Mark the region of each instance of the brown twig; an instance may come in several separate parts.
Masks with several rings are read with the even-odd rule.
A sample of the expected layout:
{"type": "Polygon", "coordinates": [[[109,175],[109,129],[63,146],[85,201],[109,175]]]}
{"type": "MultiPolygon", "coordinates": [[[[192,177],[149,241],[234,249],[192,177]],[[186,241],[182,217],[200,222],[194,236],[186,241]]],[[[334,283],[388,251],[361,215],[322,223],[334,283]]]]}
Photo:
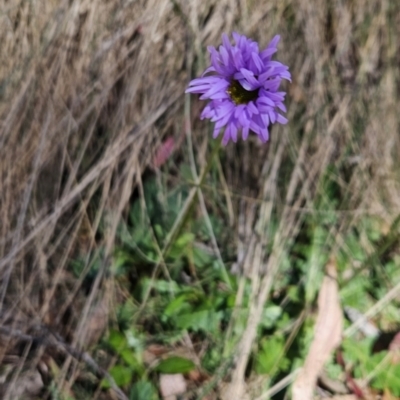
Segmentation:
{"type": "Polygon", "coordinates": [[[59,335],[50,331],[44,326],[39,327],[38,331],[41,331],[41,335],[36,336],[36,335],[27,334],[18,329],[14,329],[4,326],[0,326],[0,334],[7,335],[25,342],[31,342],[45,347],[54,348],[63,353],[71,356],[77,360],[83,362],[95,371],[97,375],[108,380],[109,384],[116,394],[119,400],[128,400],[128,398],[122,390],[118,386],[112,377],[104,368],[100,367],[92,357],[86,352],[80,351],[66,343],[63,338],[59,335]]]}

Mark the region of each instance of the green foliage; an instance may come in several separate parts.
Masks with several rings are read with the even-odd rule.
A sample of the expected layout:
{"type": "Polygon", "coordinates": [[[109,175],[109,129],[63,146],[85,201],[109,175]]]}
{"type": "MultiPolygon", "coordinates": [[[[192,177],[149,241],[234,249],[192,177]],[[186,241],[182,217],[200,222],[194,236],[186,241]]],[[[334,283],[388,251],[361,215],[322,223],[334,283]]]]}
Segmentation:
{"type": "Polygon", "coordinates": [[[396,396],[400,396],[400,364],[396,363],[392,363],[388,351],[382,351],[378,353],[371,354],[372,343],[373,339],[369,338],[361,340],[357,340],[349,338],[343,342],[344,359],[353,365],[353,371],[355,378],[365,379],[367,376],[372,378],[372,387],[379,390],[389,389],[392,394],[396,396]]]}
{"type": "MultiPolygon", "coordinates": [[[[141,351],[140,341],[135,338],[131,331],[124,334],[118,331],[112,330],[107,338],[106,342],[121,359],[121,363],[114,366],[108,371],[118,386],[125,387],[136,377],[144,376],[145,372],[145,369],[141,359],[140,349],[141,351]]],[[[108,388],[110,384],[105,378],[102,383],[102,386],[108,388]]]]}
{"type": "Polygon", "coordinates": [[[168,374],[187,373],[193,370],[195,367],[194,363],[190,360],[180,357],[171,357],[161,361],[154,369],[158,372],[168,374]]]}
{"type": "Polygon", "coordinates": [[[118,387],[126,387],[132,380],[133,376],[133,372],[131,368],[126,366],[120,365],[114,365],[109,371],[110,374],[114,380],[118,387]]]}
{"type": "Polygon", "coordinates": [[[276,305],[268,305],[264,308],[263,312],[263,316],[261,320],[261,325],[265,328],[271,328],[275,327],[279,320],[282,315],[282,308],[276,305]]]}
{"type": "Polygon", "coordinates": [[[344,353],[346,357],[346,361],[352,363],[361,362],[361,364],[365,364],[369,362],[370,356],[370,350],[372,345],[373,339],[371,338],[367,338],[360,340],[356,340],[352,338],[348,338],[344,340],[342,345],[344,353]]]}
{"type": "MultiPolygon", "coordinates": [[[[211,374],[217,374],[235,352],[238,341],[245,329],[251,304],[252,286],[250,281],[245,280],[241,307],[234,311],[239,280],[234,276],[228,276],[229,285],[210,246],[209,232],[203,218],[194,213],[189,214],[182,230],[178,233],[165,257],[161,258],[161,251],[188,192],[188,187],[178,186],[164,194],[165,187],[153,178],[144,184],[144,203],[139,198],[132,203],[128,221],[120,226],[118,232],[118,246],[114,252],[112,266],[106,273],[113,276],[124,291],[124,301],[117,305],[115,314],[117,324],[104,342],[107,351],[117,357],[117,363],[108,371],[118,385],[129,393],[131,399],[159,399],[155,386],[159,373],[187,373],[197,368],[191,360],[173,355],[163,356],[150,365],[144,365],[143,354],[148,344],[153,342],[172,349],[188,337],[195,343],[202,344],[201,368],[211,374]]],[[[400,281],[400,257],[389,257],[394,241],[394,233],[382,234],[379,218],[366,216],[341,236],[340,247],[335,241],[334,229],[338,222],[338,210],[343,194],[336,181],[338,172],[335,166],[330,166],[320,180],[314,206],[315,212],[304,219],[300,234],[284,251],[274,290],[274,296],[264,306],[255,345],[257,351],[252,355],[248,373],[264,375],[271,386],[284,375],[303,365],[314,336],[315,316],[314,309],[326,266],[335,244],[335,255],[338,267],[341,302],[363,313],[386,294],[388,289],[400,281]]],[[[370,354],[371,340],[344,339],[343,354],[356,378],[372,377],[371,386],[379,390],[388,389],[396,396],[399,391],[399,367],[382,362],[386,353],[370,354]]],[[[89,280],[94,278],[102,265],[103,256],[101,248],[94,254],[72,264],[73,270],[77,276],[85,270],[89,280]]],[[[388,305],[381,316],[381,325],[400,324],[396,305],[388,305]]],[[[217,212],[209,216],[215,233],[219,240],[228,234],[222,218],[217,212]]],[[[325,369],[333,379],[344,379],[343,367],[332,358],[325,369]]],[[[275,235],[279,222],[274,215],[267,231],[270,238],[275,235]]],[[[224,259],[229,259],[229,242],[220,247],[225,250],[224,259]]],[[[110,388],[110,383],[103,379],[102,388],[110,388]]]]}
{"type": "MultiPolygon", "coordinates": [[[[131,294],[117,309],[116,313],[119,330],[111,330],[105,343],[118,358],[118,363],[108,371],[119,386],[130,389],[130,398],[147,399],[157,396],[150,381],[159,373],[188,373],[196,367],[189,359],[171,356],[150,367],[145,366],[142,359],[143,352],[147,341],[161,342],[165,345],[174,344],[187,332],[195,334],[200,338],[210,341],[210,347],[205,349],[204,365],[213,369],[218,368],[222,360],[220,351],[213,353],[215,345],[220,346],[224,327],[228,323],[235,300],[235,293],[226,288],[224,278],[213,254],[207,250],[207,246],[196,246],[196,240],[206,244],[209,239],[209,233],[202,218],[188,219],[184,228],[174,240],[165,259],[160,260],[160,253],[172,226],[180,211],[183,200],[187,194],[187,189],[179,187],[168,193],[160,193],[160,188],[155,180],[150,180],[145,183],[144,189],[145,205],[139,200],[133,202],[129,217],[129,222],[120,226],[118,231],[119,247],[115,250],[112,270],[119,272],[114,275],[131,294]],[[160,261],[165,262],[170,275],[154,277],[149,274],[160,261]],[[190,273],[189,265],[195,269],[196,276],[191,276],[191,283],[180,278],[183,271],[190,273]],[[151,325],[152,333],[142,327],[151,325]]],[[[225,225],[217,218],[211,215],[211,222],[216,235],[225,225]]],[[[236,287],[236,278],[230,277],[230,283],[236,287]]],[[[109,383],[105,379],[102,384],[105,388],[109,387],[109,383]]]]}
{"type": "MultiPolygon", "coordinates": [[[[204,246],[200,247],[196,245],[196,241],[206,243],[210,241],[210,236],[208,228],[203,217],[192,218],[192,213],[187,216],[183,229],[179,231],[177,236],[172,242],[166,255],[161,258],[161,253],[170,232],[181,211],[183,203],[188,193],[188,188],[184,185],[176,187],[166,194],[156,179],[148,179],[144,185],[144,200],[138,199],[133,202],[129,215],[129,221],[119,227],[118,233],[119,243],[114,253],[114,269],[118,271],[139,277],[145,277],[154,266],[160,263],[166,264],[168,268],[168,275],[164,278],[172,278],[175,282],[179,282],[182,271],[186,273],[189,265],[194,266],[197,271],[204,271],[207,267],[216,270],[214,256],[205,250],[204,246]]],[[[224,230],[224,224],[222,220],[213,215],[209,215],[210,221],[216,236],[220,239],[227,236],[224,230]]]]}
{"type": "Polygon", "coordinates": [[[218,328],[221,320],[223,316],[223,312],[216,312],[213,310],[201,310],[190,313],[190,312],[177,316],[175,322],[177,327],[183,329],[191,329],[195,331],[200,330],[215,332],[218,328]]]}
{"type": "Polygon", "coordinates": [[[152,383],[148,381],[141,381],[134,383],[131,389],[129,397],[129,400],[156,400],[159,398],[156,389],[152,383]]]}
{"type": "Polygon", "coordinates": [[[218,368],[221,364],[223,360],[222,354],[222,350],[221,345],[219,347],[218,345],[213,343],[207,350],[202,359],[202,367],[207,371],[211,373],[212,373],[216,372],[218,368]]]}
{"type": "Polygon", "coordinates": [[[399,397],[400,395],[400,364],[385,363],[384,368],[380,368],[379,363],[377,366],[379,369],[372,383],[373,387],[379,390],[389,389],[394,396],[399,397]]]}
{"type": "Polygon", "coordinates": [[[260,374],[268,374],[286,371],[290,364],[290,361],[284,357],[284,350],[285,342],[284,337],[276,335],[270,338],[262,339],[260,345],[260,347],[257,353],[256,360],[255,371],[260,374]]]}

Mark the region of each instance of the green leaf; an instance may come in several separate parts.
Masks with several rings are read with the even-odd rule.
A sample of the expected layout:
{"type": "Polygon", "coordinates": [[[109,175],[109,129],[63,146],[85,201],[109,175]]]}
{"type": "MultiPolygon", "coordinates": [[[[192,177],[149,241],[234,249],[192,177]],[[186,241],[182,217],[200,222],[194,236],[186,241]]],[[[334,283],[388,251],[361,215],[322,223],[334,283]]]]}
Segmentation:
{"type": "Polygon", "coordinates": [[[175,242],[175,246],[182,248],[183,248],[189,245],[195,239],[195,235],[192,233],[186,232],[188,233],[181,234],[177,239],[175,242]]]}
{"type": "Polygon", "coordinates": [[[155,280],[153,284],[153,288],[156,290],[161,293],[177,293],[180,289],[178,284],[174,281],[159,280],[155,280]]]}
{"type": "Polygon", "coordinates": [[[376,242],[381,239],[382,235],[382,221],[379,217],[375,216],[367,216],[362,219],[362,224],[365,230],[367,236],[370,241],[375,242],[376,242]]]}
{"type": "Polygon", "coordinates": [[[323,277],[324,266],[327,261],[327,253],[324,248],[324,244],[326,243],[328,234],[325,228],[318,226],[314,229],[312,242],[308,256],[308,260],[305,264],[306,269],[305,294],[306,302],[311,303],[314,299],[321,285],[323,277]]]}
{"type": "Polygon", "coordinates": [[[292,285],[287,287],[287,295],[291,302],[295,303],[299,303],[301,300],[300,294],[299,292],[300,290],[299,286],[296,286],[292,285]]]}
{"type": "Polygon", "coordinates": [[[181,257],[185,254],[186,254],[190,245],[193,241],[195,236],[191,233],[184,233],[178,237],[172,245],[170,250],[168,254],[168,258],[175,261],[181,257]]]}
{"type": "Polygon", "coordinates": [[[121,357],[125,362],[127,364],[136,372],[141,372],[143,371],[143,367],[136,357],[133,350],[131,349],[125,349],[119,353],[121,357]]]}
{"type": "Polygon", "coordinates": [[[163,360],[156,366],[155,370],[162,373],[176,374],[177,373],[185,373],[189,372],[195,368],[195,364],[190,360],[180,357],[170,357],[170,358],[163,360]]]}
{"type": "Polygon", "coordinates": [[[373,305],[368,295],[368,292],[372,286],[371,281],[368,277],[359,274],[350,280],[341,288],[340,292],[340,296],[344,304],[347,306],[353,307],[361,311],[366,310],[373,305]]]}
{"type": "Polygon", "coordinates": [[[349,233],[345,239],[345,244],[350,256],[355,260],[357,260],[361,262],[364,262],[367,256],[365,251],[361,245],[360,242],[359,238],[353,233],[349,233]]]}
{"type": "Polygon", "coordinates": [[[124,332],[127,340],[128,347],[135,349],[139,353],[143,351],[144,342],[144,338],[143,334],[140,334],[136,329],[132,328],[124,332]]]}
{"type": "Polygon", "coordinates": [[[184,163],[181,163],[179,167],[179,173],[184,181],[192,182],[193,180],[193,174],[191,169],[189,165],[184,163]]]}
{"type": "Polygon", "coordinates": [[[380,371],[372,383],[373,387],[380,390],[389,389],[394,396],[399,397],[400,395],[400,364],[394,365],[395,364],[386,365],[384,369],[380,371]]]}
{"type": "MultiPolygon", "coordinates": [[[[347,362],[366,364],[373,358],[370,353],[371,352],[372,342],[376,339],[372,338],[366,338],[359,340],[352,338],[348,338],[343,341],[342,345],[344,353],[344,357],[347,362]]],[[[383,356],[378,354],[380,358],[383,356]]],[[[371,370],[367,371],[371,373],[371,370]]],[[[371,368],[373,369],[373,365],[371,368]]]]}
{"type": "Polygon", "coordinates": [[[160,292],[158,293],[177,294],[180,290],[180,288],[178,284],[174,281],[158,280],[152,281],[151,279],[147,278],[143,278],[141,281],[140,288],[140,292],[141,290],[140,297],[142,301],[150,286],[153,290],[160,292]]]}
{"type": "Polygon", "coordinates": [[[165,309],[164,312],[164,316],[166,317],[170,317],[179,314],[183,311],[189,312],[191,310],[192,306],[188,303],[189,295],[185,293],[177,297],[171,301],[165,309]]]}
{"type": "Polygon", "coordinates": [[[203,357],[201,361],[202,363],[202,367],[206,369],[208,372],[213,373],[217,370],[221,363],[223,356],[223,350],[214,347],[210,347],[206,352],[203,357]]]}
{"type": "Polygon", "coordinates": [[[256,372],[260,374],[270,374],[276,366],[278,366],[277,371],[282,371],[286,369],[289,365],[289,361],[282,357],[284,349],[284,341],[283,337],[274,336],[262,342],[261,351],[258,352],[256,360],[256,372]]]}
{"type": "Polygon", "coordinates": [[[193,261],[196,267],[198,268],[202,268],[207,266],[211,264],[213,259],[211,255],[201,248],[194,246],[193,249],[193,261]]]}
{"type": "Polygon", "coordinates": [[[128,328],[132,320],[134,315],[137,310],[137,306],[136,306],[131,298],[128,298],[125,302],[118,307],[117,308],[117,320],[119,325],[122,330],[128,328]]]}
{"type": "Polygon", "coordinates": [[[130,393],[129,400],[154,400],[158,399],[157,391],[156,390],[152,383],[147,381],[139,381],[141,382],[136,382],[132,387],[130,393]]]}
{"type": "Polygon", "coordinates": [[[109,372],[115,381],[118,387],[119,386],[123,387],[130,383],[134,374],[134,371],[129,367],[124,366],[120,365],[115,365],[115,366],[111,368],[109,372]]]}
{"type": "Polygon", "coordinates": [[[115,351],[119,354],[123,349],[127,347],[127,341],[125,335],[120,332],[113,330],[112,330],[109,335],[108,342],[115,351]]]}
{"type": "Polygon", "coordinates": [[[176,326],[182,329],[191,329],[195,331],[202,330],[210,332],[218,330],[220,322],[224,314],[220,311],[216,312],[213,310],[201,310],[177,316],[175,319],[176,326]]]}
{"type": "Polygon", "coordinates": [[[268,329],[273,327],[274,325],[275,327],[276,322],[282,314],[282,308],[276,305],[272,305],[270,306],[265,308],[263,313],[263,317],[261,320],[261,325],[266,328],[268,329]]]}
{"type": "Polygon", "coordinates": [[[161,225],[157,224],[155,224],[153,228],[157,237],[162,238],[164,235],[163,227],[161,225]]]}
{"type": "Polygon", "coordinates": [[[334,380],[339,380],[342,378],[343,374],[343,368],[339,365],[334,362],[336,361],[332,359],[335,357],[331,357],[331,358],[324,368],[329,378],[333,379],[334,380]]]}

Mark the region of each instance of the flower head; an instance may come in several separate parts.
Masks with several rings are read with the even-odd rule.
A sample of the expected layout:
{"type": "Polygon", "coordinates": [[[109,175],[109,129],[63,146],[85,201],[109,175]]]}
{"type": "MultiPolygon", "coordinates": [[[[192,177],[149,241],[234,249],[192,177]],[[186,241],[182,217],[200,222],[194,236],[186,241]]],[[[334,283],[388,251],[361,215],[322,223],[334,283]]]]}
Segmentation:
{"type": "Polygon", "coordinates": [[[201,94],[200,100],[210,100],[201,114],[201,119],[207,118],[215,123],[213,138],[218,136],[221,129],[226,127],[222,141],[225,146],[230,140],[237,141],[239,131],[245,141],[251,131],[258,135],[262,142],[266,142],[269,138],[268,125],[275,123],[285,124],[288,120],[277,111],[287,112],[283,103],[286,93],[278,90],[282,79],[291,80],[291,76],[287,66],[271,59],[277,48],[280,37],[275,36],[265,50],[260,51],[257,43],[238,33],[233,33],[235,44],[231,44],[227,35],[223,34],[222,39],[223,43],[218,50],[210,46],[208,50],[210,54],[211,66],[207,68],[201,77],[193,80],[189,84],[186,93],[197,93],[201,94]]]}

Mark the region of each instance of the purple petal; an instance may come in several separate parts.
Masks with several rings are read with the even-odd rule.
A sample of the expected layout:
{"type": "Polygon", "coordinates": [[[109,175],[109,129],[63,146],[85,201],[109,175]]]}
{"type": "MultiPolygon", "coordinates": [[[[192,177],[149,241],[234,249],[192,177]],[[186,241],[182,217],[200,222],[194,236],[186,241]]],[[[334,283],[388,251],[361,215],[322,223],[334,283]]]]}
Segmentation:
{"type": "Polygon", "coordinates": [[[221,46],[220,45],[219,51],[221,55],[224,65],[227,66],[229,65],[229,54],[225,47],[221,46]]]}
{"type": "Polygon", "coordinates": [[[204,85],[202,86],[190,87],[185,90],[185,93],[203,93],[207,90],[209,89],[209,85],[204,85]]]}
{"type": "Polygon", "coordinates": [[[275,107],[275,102],[271,100],[268,96],[262,96],[257,99],[257,105],[263,105],[271,107],[275,107]]]}
{"type": "Polygon", "coordinates": [[[236,119],[239,119],[241,115],[245,113],[245,106],[243,104],[239,104],[241,105],[236,106],[234,111],[234,115],[236,119]]]}
{"type": "Polygon", "coordinates": [[[211,72],[215,72],[215,68],[212,66],[209,67],[203,72],[202,77],[206,75],[206,74],[211,72]]]}
{"type": "Polygon", "coordinates": [[[286,106],[281,102],[280,102],[275,105],[283,112],[287,112],[286,106]]]}
{"type": "Polygon", "coordinates": [[[230,102],[224,102],[224,104],[219,107],[218,108],[216,111],[216,115],[213,119],[213,122],[222,118],[229,114],[230,116],[234,110],[235,106],[230,102]]]}
{"type": "Polygon", "coordinates": [[[222,36],[222,39],[223,45],[228,52],[230,50],[232,46],[231,45],[228,37],[227,34],[224,33],[222,36]]]}
{"type": "Polygon", "coordinates": [[[253,101],[250,101],[247,105],[247,110],[249,111],[250,115],[255,114],[255,115],[259,114],[259,112],[257,108],[254,104],[253,101]]]}
{"type": "Polygon", "coordinates": [[[243,140],[246,140],[248,138],[249,134],[249,126],[244,126],[242,132],[242,136],[243,140]]]}
{"type": "Polygon", "coordinates": [[[260,83],[264,82],[266,80],[272,76],[273,76],[274,69],[273,67],[269,67],[268,70],[259,75],[258,79],[260,83]]]}
{"type": "Polygon", "coordinates": [[[261,114],[261,118],[265,128],[269,127],[270,121],[268,114],[261,114]]]}
{"type": "Polygon", "coordinates": [[[253,61],[255,66],[257,70],[257,74],[258,74],[262,71],[263,67],[263,63],[258,54],[254,52],[250,55],[252,56],[252,61],[253,61]]]}
{"type": "Polygon", "coordinates": [[[276,35],[270,42],[268,46],[268,48],[276,48],[280,40],[280,35],[276,35]]]}
{"type": "Polygon", "coordinates": [[[276,119],[278,123],[283,124],[283,125],[287,124],[288,120],[284,117],[281,115],[277,113],[276,112],[277,119],[276,119]]]}
{"type": "Polygon", "coordinates": [[[229,126],[225,131],[222,141],[222,143],[225,147],[229,141],[230,137],[230,133],[229,126]]]}
{"type": "Polygon", "coordinates": [[[261,129],[260,132],[259,137],[263,143],[267,142],[269,139],[269,132],[267,128],[263,129],[261,129]]]}
{"type": "Polygon", "coordinates": [[[247,69],[243,68],[241,68],[240,71],[246,80],[251,86],[252,88],[256,88],[260,86],[258,81],[255,79],[254,74],[253,72],[247,69]]]}
{"type": "Polygon", "coordinates": [[[266,49],[260,53],[262,60],[267,60],[278,50],[275,48],[268,48],[266,49]]]}
{"type": "Polygon", "coordinates": [[[246,112],[244,110],[244,112],[240,114],[238,120],[242,127],[245,128],[249,128],[250,124],[250,121],[248,117],[246,112]]]}
{"type": "Polygon", "coordinates": [[[236,44],[238,44],[240,40],[241,36],[239,33],[235,32],[233,32],[232,35],[234,39],[236,44]]]}
{"type": "Polygon", "coordinates": [[[237,136],[238,131],[237,127],[232,121],[231,123],[231,137],[234,143],[238,142],[237,141],[238,135],[237,136]]]}
{"type": "Polygon", "coordinates": [[[276,121],[276,117],[277,113],[276,114],[273,110],[269,110],[268,114],[271,122],[273,125],[276,121]]]}
{"type": "Polygon", "coordinates": [[[253,120],[251,120],[250,123],[250,129],[257,134],[260,134],[261,130],[260,126],[253,120]]]}
{"type": "Polygon", "coordinates": [[[215,126],[214,129],[213,133],[213,137],[214,139],[217,138],[221,130],[221,127],[219,127],[215,126]]]}

